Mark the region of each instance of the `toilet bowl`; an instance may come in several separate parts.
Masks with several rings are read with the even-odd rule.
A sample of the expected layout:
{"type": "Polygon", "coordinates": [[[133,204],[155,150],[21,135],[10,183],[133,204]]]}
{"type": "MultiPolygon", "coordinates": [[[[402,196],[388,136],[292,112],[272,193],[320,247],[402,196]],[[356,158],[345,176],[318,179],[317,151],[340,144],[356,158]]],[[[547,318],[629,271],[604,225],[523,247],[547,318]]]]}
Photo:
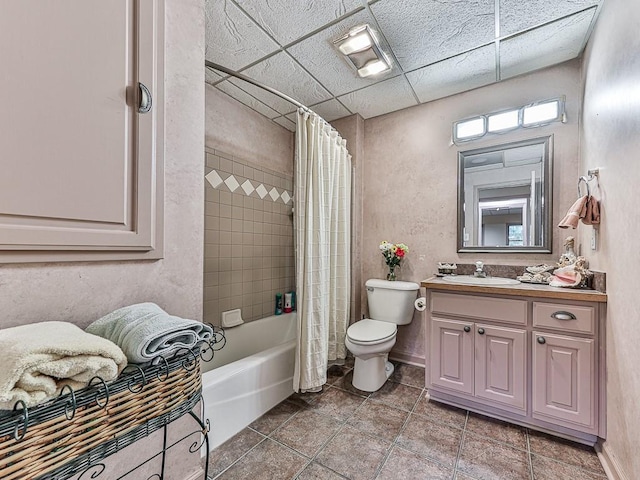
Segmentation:
{"type": "Polygon", "coordinates": [[[366,282],[369,310],[371,318],[361,320],[353,324],[348,328],[345,343],[348,350],[354,355],[355,359],[353,378],[353,387],[364,391],[373,392],[381,388],[393,372],[394,367],[388,360],[388,355],[396,341],[397,325],[404,325],[411,322],[414,309],[413,303],[416,297],[419,288],[418,284],[411,282],[399,282],[373,279],[366,282]]]}

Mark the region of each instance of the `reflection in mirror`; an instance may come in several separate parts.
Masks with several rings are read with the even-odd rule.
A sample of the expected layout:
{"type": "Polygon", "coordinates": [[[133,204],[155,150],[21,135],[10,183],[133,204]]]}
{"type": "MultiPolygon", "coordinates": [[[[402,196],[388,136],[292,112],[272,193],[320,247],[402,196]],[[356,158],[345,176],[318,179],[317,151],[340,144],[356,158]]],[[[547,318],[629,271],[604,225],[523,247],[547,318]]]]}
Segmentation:
{"type": "Polygon", "coordinates": [[[551,176],[552,166],[551,143],[552,137],[543,137],[525,141],[468,151],[459,152],[458,179],[458,252],[551,252],[551,176]]]}

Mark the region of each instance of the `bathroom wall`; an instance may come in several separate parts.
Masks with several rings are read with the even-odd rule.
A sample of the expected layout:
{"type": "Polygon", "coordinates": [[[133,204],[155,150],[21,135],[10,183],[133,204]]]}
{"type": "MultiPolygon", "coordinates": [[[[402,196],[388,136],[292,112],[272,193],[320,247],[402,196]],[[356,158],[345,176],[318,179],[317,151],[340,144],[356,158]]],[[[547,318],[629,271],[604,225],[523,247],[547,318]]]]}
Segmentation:
{"type": "MultiPolygon", "coordinates": [[[[202,167],[204,130],[204,5],[198,0],[172,0],[166,2],[165,96],[165,258],[157,261],[0,265],[0,328],[48,320],[72,322],[82,327],[114,309],[130,304],[146,301],[156,302],[169,312],[183,317],[202,319],[203,183],[202,167]]],[[[167,461],[172,467],[170,478],[183,479],[191,477],[200,471],[199,460],[187,452],[191,441],[174,449],[179,455],[170,455],[167,461]]],[[[156,436],[136,442],[135,458],[142,459],[161,450],[162,436],[156,436]]],[[[194,425],[190,419],[172,423],[172,438],[194,425]]],[[[131,454],[122,453],[112,457],[109,462],[127,464],[131,454]]],[[[37,107],[25,99],[25,108],[37,111],[37,107]]],[[[55,93],[55,84],[48,83],[48,88],[55,93]]],[[[42,161],[55,161],[55,153],[50,157],[42,161]]],[[[0,151],[0,160],[6,158],[0,151]]],[[[45,42],[45,38],[33,40],[45,42]]]]}
{"type": "MultiPolygon", "coordinates": [[[[466,263],[482,260],[486,263],[516,264],[531,264],[556,261],[564,238],[572,233],[553,228],[553,254],[460,254],[456,253],[457,217],[457,155],[460,151],[554,134],[553,210],[554,226],[575,200],[576,192],[578,148],[578,125],[581,101],[580,60],[575,60],[554,67],[418,106],[364,121],[363,228],[361,247],[363,282],[370,278],[384,278],[387,270],[378,248],[381,240],[409,245],[410,251],[399,273],[399,279],[418,282],[433,275],[438,261],[466,263]],[[470,142],[460,148],[450,142],[452,123],[463,118],[554,97],[566,95],[567,122],[533,129],[507,133],[501,136],[470,142]]],[[[392,356],[418,363],[424,363],[424,348],[423,315],[416,313],[412,324],[400,328],[392,356]]],[[[366,309],[365,291],[361,284],[362,304],[366,309]]]]}
{"type": "Polygon", "coordinates": [[[593,267],[607,272],[607,292],[608,296],[606,334],[607,338],[607,438],[602,450],[615,467],[620,478],[631,480],[640,477],[640,457],[636,454],[640,448],[640,376],[638,368],[638,346],[640,342],[640,307],[636,277],[640,267],[638,243],[640,232],[636,199],[639,195],[640,171],[638,156],[640,149],[640,50],[640,3],[617,0],[607,0],[602,8],[597,25],[586,50],[583,67],[584,99],[581,139],[581,153],[580,174],[586,174],[588,169],[600,168],[599,188],[594,193],[601,199],[602,221],[599,231],[598,247],[596,251],[589,250],[593,226],[579,226],[579,239],[593,267]]]}
{"type": "Polygon", "coordinates": [[[220,326],[221,312],[240,308],[245,323],[274,314],[275,294],[295,290],[292,202],[293,190],[293,134],[209,85],[206,85],[206,138],[204,174],[207,178],[205,184],[204,320],[220,326]]]}

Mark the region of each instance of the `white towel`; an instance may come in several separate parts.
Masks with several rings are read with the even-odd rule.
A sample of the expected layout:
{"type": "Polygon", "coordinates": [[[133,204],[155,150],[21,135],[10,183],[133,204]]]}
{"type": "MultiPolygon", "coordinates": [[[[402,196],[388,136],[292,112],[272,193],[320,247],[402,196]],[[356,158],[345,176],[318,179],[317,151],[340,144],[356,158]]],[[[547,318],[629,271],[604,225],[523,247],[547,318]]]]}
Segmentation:
{"type": "Polygon", "coordinates": [[[64,322],[42,322],[0,330],[0,410],[11,410],[19,399],[29,407],[58,396],[66,384],[75,390],[85,387],[93,377],[98,376],[107,382],[115,379],[127,364],[126,358],[122,350],[110,341],[87,333],[73,324],[64,322]]]}
{"type": "Polygon", "coordinates": [[[185,319],[170,315],[153,303],[143,303],[121,308],[104,316],[87,327],[86,331],[110,340],[118,345],[124,352],[130,363],[146,363],[161,355],[165,357],[181,349],[187,348],[192,349],[198,342],[211,339],[213,332],[211,327],[198,321],[185,319]]]}

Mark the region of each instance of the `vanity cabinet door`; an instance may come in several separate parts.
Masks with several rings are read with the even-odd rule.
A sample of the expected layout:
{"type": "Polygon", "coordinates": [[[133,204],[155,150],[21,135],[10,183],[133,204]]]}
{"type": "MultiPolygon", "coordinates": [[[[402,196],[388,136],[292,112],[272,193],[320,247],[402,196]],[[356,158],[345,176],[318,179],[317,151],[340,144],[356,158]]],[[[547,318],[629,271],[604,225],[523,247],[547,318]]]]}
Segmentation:
{"type": "Polygon", "coordinates": [[[473,395],[474,387],[473,373],[474,369],[473,340],[473,323],[460,321],[437,319],[433,318],[431,322],[430,360],[430,381],[433,385],[473,395]]]}
{"type": "Polygon", "coordinates": [[[532,401],[534,418],[548,419],[550,417],[560,424],[574,429],[587,430],[595,428],[595,397],[594,392],[596,371],[594,363],[594,339],[569,337],[538,332],[533,333],[533,397],[532,401]]]}
{"type": "Polygon", "coordinates": [[[475,377],[475,396],[517,408],[526,412],[526,331],[522,330],[479,324],[475,324],[475,344],[476,354],[475,377]]]}

